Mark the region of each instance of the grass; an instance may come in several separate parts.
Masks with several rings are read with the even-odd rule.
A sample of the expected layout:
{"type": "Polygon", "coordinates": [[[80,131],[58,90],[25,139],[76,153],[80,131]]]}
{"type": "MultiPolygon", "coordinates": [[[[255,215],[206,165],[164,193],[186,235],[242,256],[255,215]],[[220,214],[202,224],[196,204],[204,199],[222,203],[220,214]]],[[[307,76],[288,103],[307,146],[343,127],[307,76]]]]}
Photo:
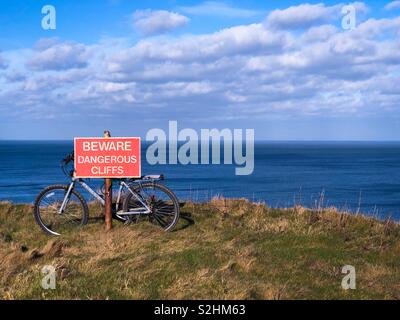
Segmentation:
{"type": "Polygon", "coordinates": [[[310,210],[302,207],[286,209],[272,209],[264,205],[241,199],[233,200],[214,198],[208,203],[188,203],[181,209],[184,217],[174,232],[165,233],[155,226],[145,223],[126,226],[115,220],[113,231],[106,233],[99,215],[100,208],[92,206],[90,223],[86,226],[57,238],[45,236],[35,224],[31,206],[0,202],[0,299],[400,299],[400,225],[390,221],[380,221],[360,215],[352,215],[331,209],[310,210]],[[55,290],[44,290],[41,286],[41,269],[46,265],[55,266],[57,273],[57,286],[55,290]],[[341,272],[343,265],[353,265],[356,270],[356,290],[343,290],[340,283],[345,275],[341,272]]]}

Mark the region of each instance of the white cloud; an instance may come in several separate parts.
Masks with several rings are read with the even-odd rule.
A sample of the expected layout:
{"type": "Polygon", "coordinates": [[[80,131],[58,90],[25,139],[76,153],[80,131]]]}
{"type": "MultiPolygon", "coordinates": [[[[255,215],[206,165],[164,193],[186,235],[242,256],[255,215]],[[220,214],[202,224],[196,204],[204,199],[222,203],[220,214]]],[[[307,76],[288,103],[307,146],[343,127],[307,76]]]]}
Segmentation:
{"type": "Polygon", "coordinates": [[[346,4],[346,3],[340,5],[341,7],[350,5],[354,7],[356,10],[357,15],[364,14],[366,14],[370,12],[370,8],[363,2],[359,2],[357,1],[355,2],[346,4]]]}
{"type": "Polygon", "coordinates": [[[332,19],[337,11],[337,7],[328,7],[321,3],[319,4],[302,4],[298,6],[293,6],[283,10],[278,9],[271,12],[267,17],[266,22],[268,26],[272,27],[288,29],[293,28],[306,28],[311,26],[317,23],[321,23],[326,22],[332,19]]]}
{"type": "Polygon", "coordinates": [[[210,116],[223,119],[233,114],[235,119],[256,117],[344,114],[378,114],[385,112],[396,114],[400,95],[399,86],[394,84],[400,83],[400,43],[396,34],[400,29],[400,18],[372,19],[359,23],[355,30],[345,31],[327,22],[321,25],[313,23],[322,19],[325,6],[319,6],[313,15],[303,13],[303,23],[291,14],[276,15],[272,21],[278,25],[279,29],[271,29],[263,23],[241,25],[206,34],[147,38],[131,44],[129,40],[108,39],[91,46],[77,43],[61,42],[55,39],[42,40],[32,49],[3,53],[10,65],[1,80],[0,107],[12,103],[14,111],[26,116],[40,117],[40,109],[43,115],[72,113],[97,116],[100,112],[104,116],[124,113],[124,117],[133,114],[149,112],[154,117],[187,117],[191,119],[210,116]],[[157,112],[148,110],[156,107],[157,112]]]}
{"type": "Polygon", "coordinates": [[[393,10],[400,9],[400,1],[396,0],[391,2],[384,6],[386,7],[383,7],[387,10],[393,10]]]}
{"type": "Polygon", "coordinates": [[[341,11],[344,5],[352,5],[355,9],[358,17],[366,13],[370,10],[369,9],[364,2],[355,2],[347,4],[339,4],[331,6],[327,6],[323,3],[315,4],[303,4],[296,6],[292,6],[286,9],[280,10],[281,9],[274,10],[268,15],[265,22],[268,27],[285,29],[308,28],[320,24],[324,24],[333,20],[336,20],[341,17],[341,11]]]}
{"type": "Polygon", "coordinates": [[[400,17],[390,19],[370,19],[358,25],[356,29],[352,30],[352,34],[361,38],[373,38],[377,36],[386,32],[390,32],[399,33],[400,29],[400,17]]]}
{"type": "Polygon", "coordinates": [[[195,36],[188,36],[172,39],[151,39],[141,41],[134,46],[125,50],[121,50],[109,59],[109,71],[114,72],[129,72],[144,61],[151,62],[194,62],[201,63],[207,60],[217,59],[224,56],[228,56],[246,54],[254,54],[261,51],[265,54],[275,52],[280,50],[291,41],[287,33],[273,32],[265,28],[260,24],[252,24],[250,25],[240,26],[224,29],[215,33],[195,36]]]}
{"type": "Polygon", "coordinates": [[[134,12],[133,17],[135,27],[141,31],[145,35],[152,35],[159,34],[174,30],[180,27],[184,26],[189,22],[188,18],[178,13],[162,10],[152,10],[148,9],[146,10],[138,10],[134,12]]]}
{"type": "Polygon", "coordinates": [[[7,59],[4,59],[0,54],[0,69],[6,69],[8,66],[8,61],[5,60],[7,59]]]}
{"type": "Polygon", "coordinates": [[[219,16],[233,18],[247,18],[257,16],[263,13],[262,12],[255,10],[234,7],[222,2],[212,1],[207,1],[200,4],[192,6],[184,6],[179,8],[182,12],[193,15],[214,16],[219,16]]]}
{"type": "Polygon", "coordinates": [[[27,63],[28,67],[34,70],[64,70],[74,68],[82,68],[87,65],[89,57],[89,52],[86,46],[82,44],[64,42],[64,43],[42,40],[37,44],[33,55],[27,63]]]}
{"type": "Polygon", "coordinates": [[[312,27],[304,32],[301,36],[302,41],[311,42],[322,41],[325,39],[329,38],[333,35],[337,33],[338,33],[338,28],[332,25],[320,25],[322,26],[318,26],[312,27]]]}
{"type": "Polygon", "coordinates": [[[23,72],[15,70],[10,70],[5,74],[5,78],[6,78],[8,82],[12,83],[13,82],[17,82],[22,81],[26,79],[26,77],[23,72]]]}

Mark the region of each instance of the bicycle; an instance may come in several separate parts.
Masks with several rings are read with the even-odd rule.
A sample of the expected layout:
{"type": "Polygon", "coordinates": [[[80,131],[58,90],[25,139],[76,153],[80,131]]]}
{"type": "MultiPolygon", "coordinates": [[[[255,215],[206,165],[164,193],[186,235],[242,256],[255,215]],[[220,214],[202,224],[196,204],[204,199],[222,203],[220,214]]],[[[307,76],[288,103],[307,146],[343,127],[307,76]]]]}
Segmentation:
{"type": "MultiPolygon", "coordinates": [[[[164,180],[164,175],[148,175],[135,179],[112,179],[118,182],[119,186],[115,206],[115,215],[127,224],[132,223],[137,223],[142,218],[146,218],[152,222],[162,227],[166,231],[172,231],[179,219],[180,207],[177,197],[170,189],[160,183],[156,182],[158,180],[164,180]]],[[[70,229],[86,225],[88,221],[89,213],[89,207],[85,199],[76,189],[76,185],[78,184],[89,193],[104,207],[105,201],[103,194],[94,190],[81,178],[75,178],[73,169],[68,169],[68,165],[74,160],[73,152],[61,161],[61,167],[64,173],[70,177],[71,181],[69,185],[53,185],[42,190],[36,198],[34,204],[34,212],[35,220],[43,231],[48,234],[58,236],[63,232],[70,229]]]]}

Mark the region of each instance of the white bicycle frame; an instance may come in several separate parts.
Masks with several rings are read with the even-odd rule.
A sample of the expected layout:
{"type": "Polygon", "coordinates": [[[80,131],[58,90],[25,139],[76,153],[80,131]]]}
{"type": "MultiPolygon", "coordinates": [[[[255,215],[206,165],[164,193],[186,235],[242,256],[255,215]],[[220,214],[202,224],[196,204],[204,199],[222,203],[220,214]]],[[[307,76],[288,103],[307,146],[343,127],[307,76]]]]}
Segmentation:
{"type": "MultiPolygon", "coordinates": [[[[151,210],[145,202],[141,198],[137,193],[133,191],[129,185],[125,181],[121,180],[119,182],[119,187],[116,205],[117,216],[134,215],[143,215],[151,213],[151,210]],[[142,210],[143,208],[133,209],[127,212],[118,212],[119,207],[119,203],[121,199],[123,190],[125,188],[134,196],[136,200],[140,202],[143,206],[145,210],[142,210]]],[[[66,207],[70,198],[71,193],[74,188],[76,183],[78,183],[98,201],[104,206],[106,201],[96,192],[88,185],[82,180],[78,178],[72,177],[72,180],[68,188],[58,213],[62,215],[66,207]]]]}

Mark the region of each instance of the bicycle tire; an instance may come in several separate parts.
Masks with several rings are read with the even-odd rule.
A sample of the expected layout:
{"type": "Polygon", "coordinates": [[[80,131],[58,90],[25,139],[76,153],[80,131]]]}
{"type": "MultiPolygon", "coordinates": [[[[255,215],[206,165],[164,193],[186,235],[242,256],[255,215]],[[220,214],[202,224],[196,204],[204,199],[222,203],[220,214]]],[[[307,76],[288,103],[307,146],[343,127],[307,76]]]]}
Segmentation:
{"type": "MultiPolygon", "coordinates": [[[[154,182],[145,182],[132,188],[133,192],[140,193],[141,188],[151,188],[158,189],[168,195],[172,201],[174,206],[174,218],[172,222],[165,228],[163,228],[165,232],[166,231],[172,231],[175,226],[179,220],[180,214],[180,207],[179,202],[174,192],[162,184],[161,184],[154,182]]],[[[129,209],[129,203],[133,196],[132,193],[128,192],[128,193],[124,200],[123,205],[123,211],[128,213],[129,209]]]]}
{"type": "MultiPolygon", "coordinates": [[[[67,191],[69,187],[68,185],[53,185],[49,186],[41,191],[36,198],[34,204],[34,216],[36,222],[44,232],[50,235],[54,235],[59,236],[60,234],[56,232],[51,230],[46,226],[41,217],[40,212],[40,204],[43,197],[47,193],[52,190],[62,190],[67,191]]],[[[71,193],[77,197],[81,204],[83,211],[82,222],[81,220],[80,226],[86,225],[88,221],[89,211],[88,206],[85,200],[81,194],[77,191],[73,189],[71,193]]]]}

